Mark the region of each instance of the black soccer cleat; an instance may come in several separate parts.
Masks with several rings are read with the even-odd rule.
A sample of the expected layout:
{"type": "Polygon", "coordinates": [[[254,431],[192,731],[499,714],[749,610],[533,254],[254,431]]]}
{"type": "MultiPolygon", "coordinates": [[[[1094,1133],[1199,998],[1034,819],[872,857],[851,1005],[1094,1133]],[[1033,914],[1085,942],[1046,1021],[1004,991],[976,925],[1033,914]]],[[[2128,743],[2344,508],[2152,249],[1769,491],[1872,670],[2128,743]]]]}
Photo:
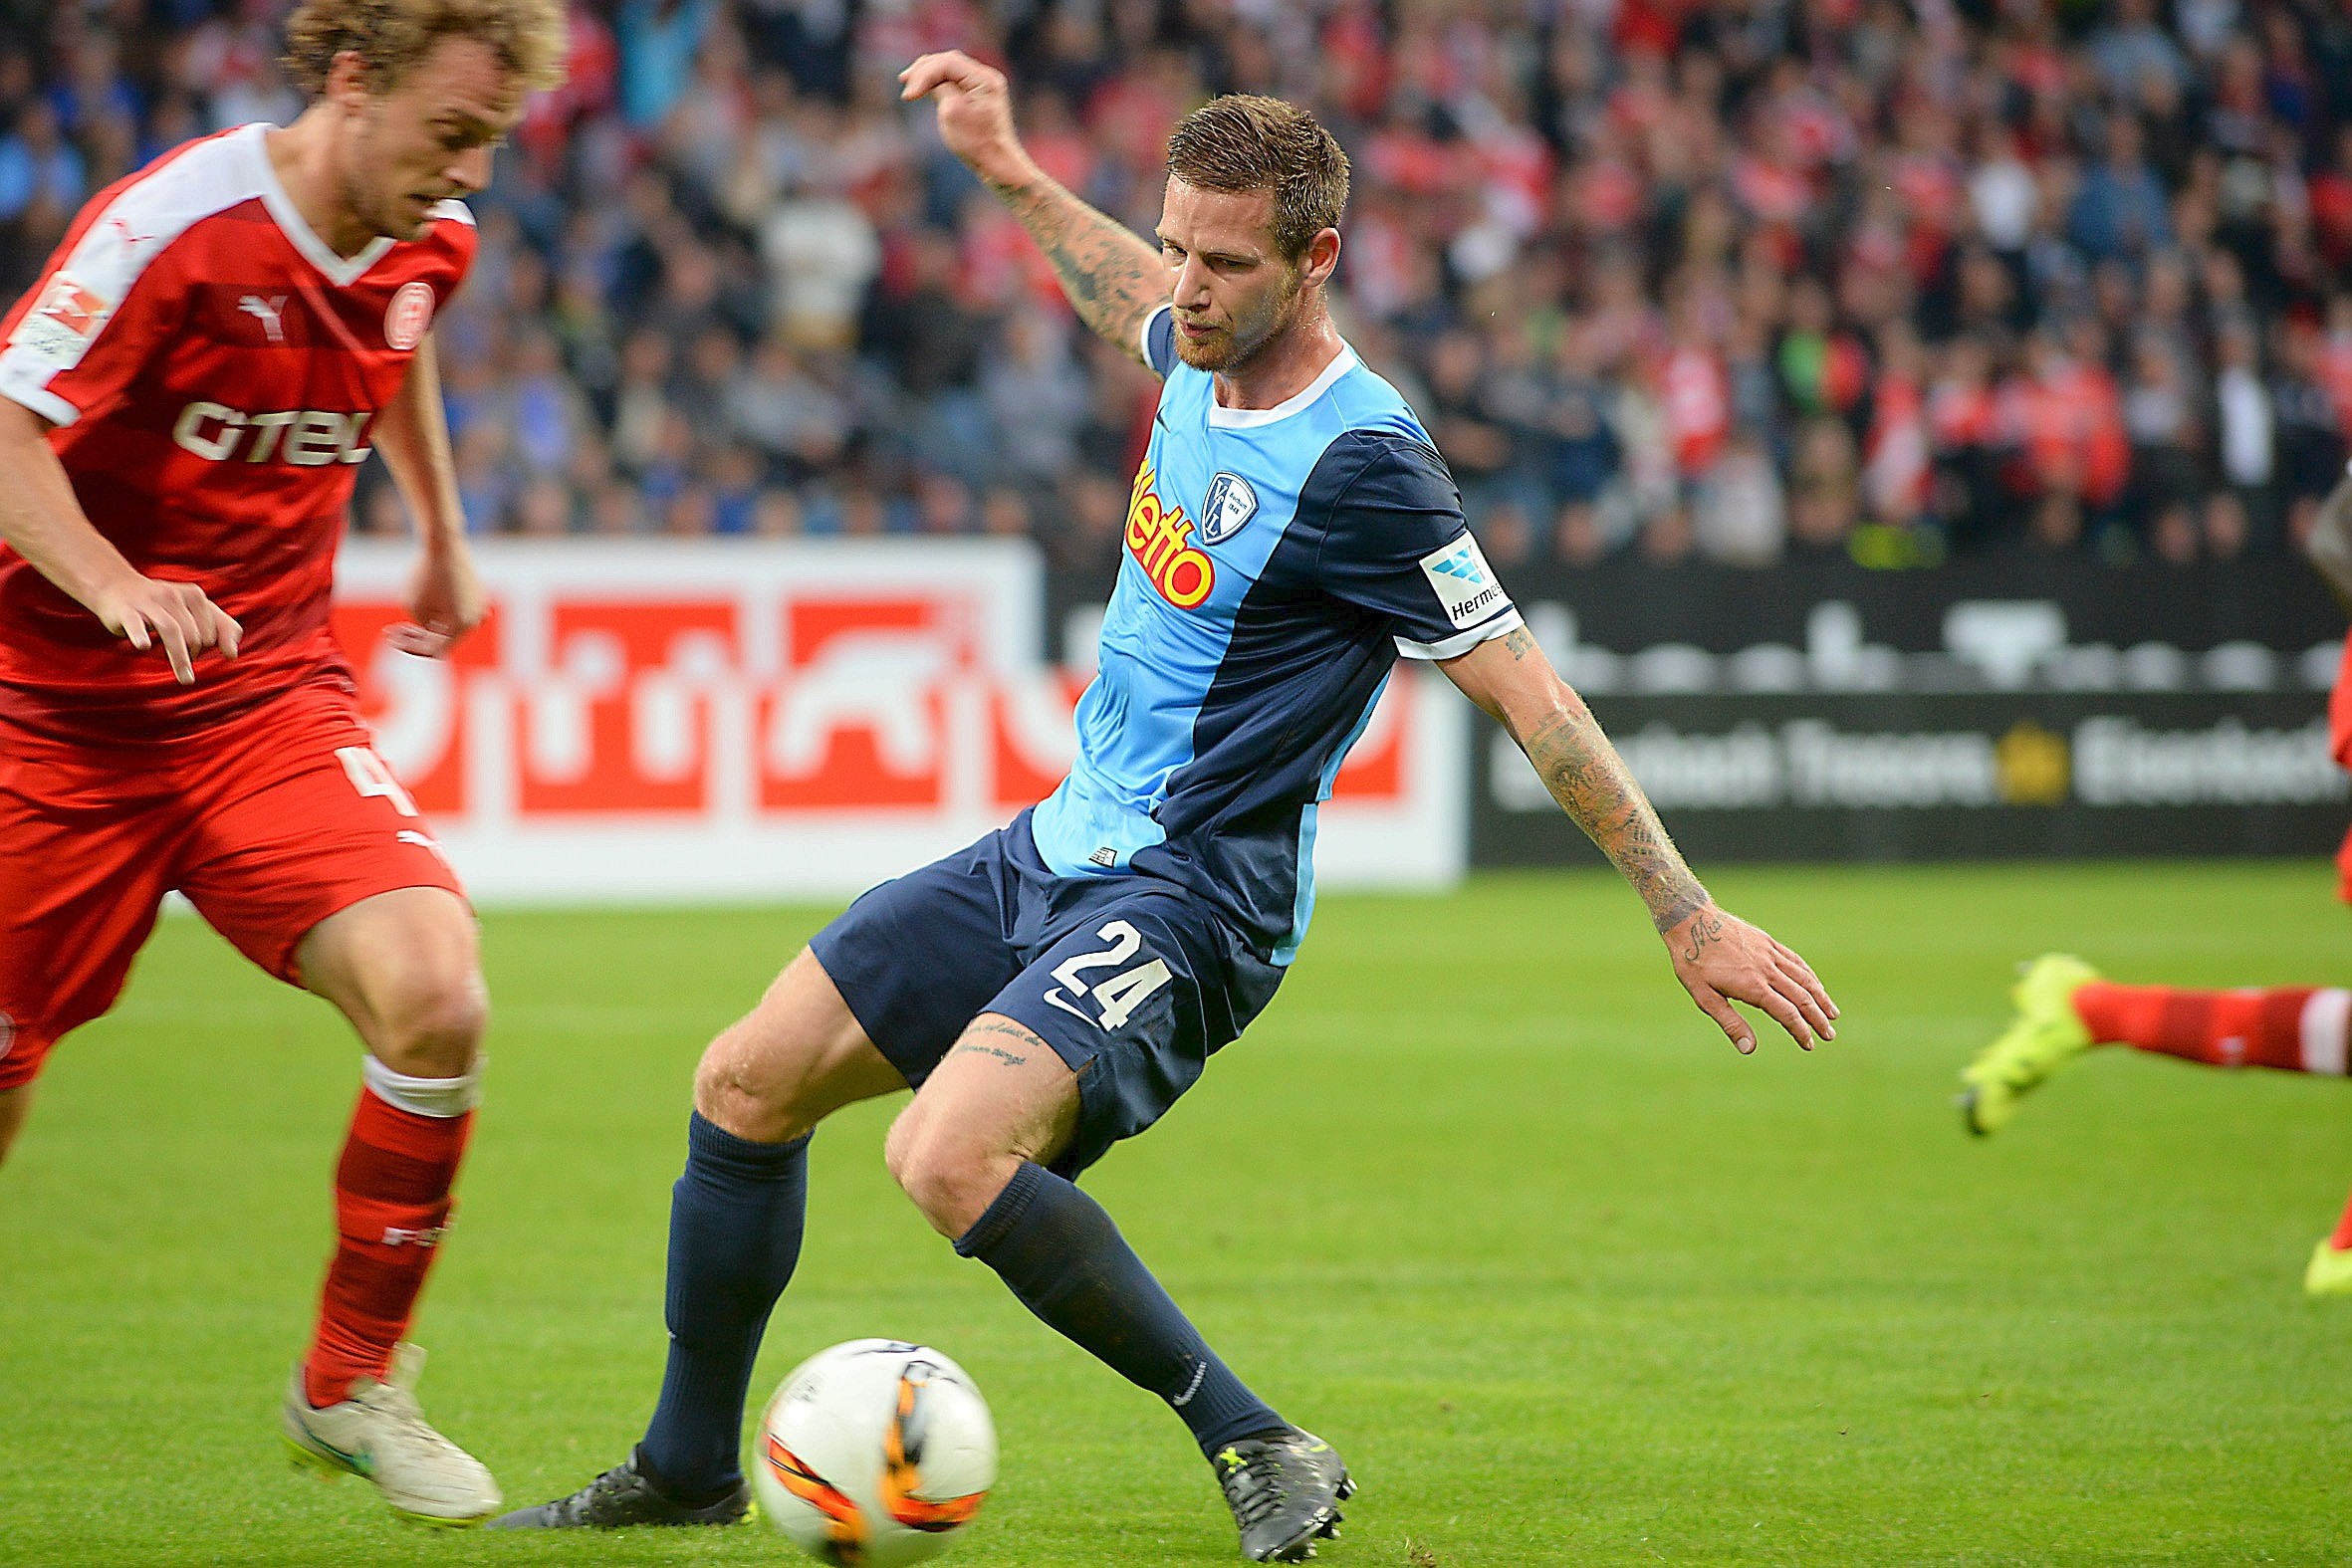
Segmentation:
{"type": "Polygon", "coordinates": [[[1338,1455],[1326,1443],[1294,1427],[1287,1432],[1240,1440],[1220,1451],[1211,1461],[1240,1531],[1243,1553],[1256,1562],[1300,1562],[1313,1557],[1317,1539],[1335,1538],[1342,1516],[1336,1504],[1352,1495],[1356,1487],[1338,1455]]]}
{"type": "Polygon", "coordinates": [[[491,1521],[490,1529],[575,1528],[609,1529],[642,1526],[730,1526],[749,1516],[752,1500],[749,1482],[739,1479],[735,1487],[718,1501],[692,1508],[664,1494],[640,1465],[634,1450],[627,1460],[600,1475],[575,1493],[537,1506],[511,1511],[491,1521]]]}

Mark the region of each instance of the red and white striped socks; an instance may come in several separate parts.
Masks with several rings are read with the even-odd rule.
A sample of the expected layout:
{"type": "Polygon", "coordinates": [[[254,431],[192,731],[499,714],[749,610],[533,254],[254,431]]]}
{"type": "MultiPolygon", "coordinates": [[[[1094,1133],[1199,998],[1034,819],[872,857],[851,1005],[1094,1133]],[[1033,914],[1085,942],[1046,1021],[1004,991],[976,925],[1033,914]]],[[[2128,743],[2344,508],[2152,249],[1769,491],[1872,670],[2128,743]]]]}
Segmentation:
{"type": "Polygon", "coordinates": [[[471,1127],[479,1071],[460,1079],[421,1079],[390,1072],[371,1056],[334,1182],[339,1239],[325,1282],[314,1342],[305,1363],[306,1394],[315,1408],[343,1401],[356,1377],[385,1377],[395,1345],[406,1330],[452,1207],[452,1189],[471,1127]]]}
{"type": "Polygon", "coordinates": [[[2203,991],[2157,986],[2126,986],[2101,981],[2086,984],[2073,993],[2073,1008],[2098,1044],[2122,1044],[2219,1066],[2251,1066],[2339,1076],[2347,1072],[2347,1021],[2352,1018],[2352,990],[2291,988],[2203,991]]]}

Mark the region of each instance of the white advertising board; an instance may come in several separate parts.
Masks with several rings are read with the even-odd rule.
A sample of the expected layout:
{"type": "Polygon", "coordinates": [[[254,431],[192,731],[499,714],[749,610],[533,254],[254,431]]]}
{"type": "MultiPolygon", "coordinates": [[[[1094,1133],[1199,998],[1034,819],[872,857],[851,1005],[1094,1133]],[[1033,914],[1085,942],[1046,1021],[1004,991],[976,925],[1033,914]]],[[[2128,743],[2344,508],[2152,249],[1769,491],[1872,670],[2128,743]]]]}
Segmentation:
{"type": "MultiPolygon", "coordinates": [[[[1040,660],[1041,566],[1026,541],[962,540],[480,542],[475,554],[492,605],[490,619],[447,660],[413,659],[385,643],[414,555],[407,547],[355,541],[341,558],[337,621],[382,755],[409,789],[476,897],[491,903],[646,903],[845,896],[963,845],[1050,791],[1072,756],[1071,707],[1087,676],[1040,660]]],[[[1437,887],[1459,879],[1467,852],[1467,704],[1431,672],[1401,669],[1320,815],[1316,853],[1319,886],[1437,887]]]]}

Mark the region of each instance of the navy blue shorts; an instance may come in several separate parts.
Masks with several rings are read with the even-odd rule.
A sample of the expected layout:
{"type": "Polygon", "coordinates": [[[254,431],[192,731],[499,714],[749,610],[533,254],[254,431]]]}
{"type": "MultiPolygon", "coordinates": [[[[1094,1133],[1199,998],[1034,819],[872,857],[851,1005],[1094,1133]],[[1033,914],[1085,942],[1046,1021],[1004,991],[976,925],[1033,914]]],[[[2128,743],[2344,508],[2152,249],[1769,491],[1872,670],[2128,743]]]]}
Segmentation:
{"type": "Polygon", "coordinates": [[[1200,896],[1172,883],[1144,875],[1058,877],[1040,859],[1026,813],[956,854],[868,891],[811,941],[812,950],[869,1038],[912,1086],[919,1088],[976,1015],[1002,1013],[1038,1033],[1078,1076],[1081,1114],[1070,1145],[1053,1166],[1072,1178],[1118,1142],[1148,1129],[1199,1077],[1208,1056],[1238,1036],[1273,997],[1285,971],[1255,952],[1228,919],[1200,896]]]}

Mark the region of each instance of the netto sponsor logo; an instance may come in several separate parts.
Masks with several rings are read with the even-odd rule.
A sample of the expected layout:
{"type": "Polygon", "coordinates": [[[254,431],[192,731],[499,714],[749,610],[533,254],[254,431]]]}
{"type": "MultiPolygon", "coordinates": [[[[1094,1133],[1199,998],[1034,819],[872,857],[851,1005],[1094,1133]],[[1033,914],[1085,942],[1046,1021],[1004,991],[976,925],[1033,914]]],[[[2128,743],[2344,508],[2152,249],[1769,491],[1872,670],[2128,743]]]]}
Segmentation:
{"type": "Polygon", "coordinates": [[[185,405],[171,431],[175,445],[210,462],[242,461],[257,464],[274,460],[302,468],[362,463],[371,450],[362,439],[371,411],[292,410],[251,413],[200,399],[185,405]]]}
{"type": "Polygon", "coordinates": [[[1215,585],[1215,568],[1210,557],[1189,543],[1196,529],[1181,507],[1168,508],[1153,488],[1156,472],[1147,464],[1139,469],[1133,484],[1124,535],[1126,547],[1158,593],[1171,604],[1182,609],[1194,609],[1208,598],[1215,585]]]}

